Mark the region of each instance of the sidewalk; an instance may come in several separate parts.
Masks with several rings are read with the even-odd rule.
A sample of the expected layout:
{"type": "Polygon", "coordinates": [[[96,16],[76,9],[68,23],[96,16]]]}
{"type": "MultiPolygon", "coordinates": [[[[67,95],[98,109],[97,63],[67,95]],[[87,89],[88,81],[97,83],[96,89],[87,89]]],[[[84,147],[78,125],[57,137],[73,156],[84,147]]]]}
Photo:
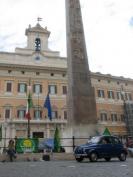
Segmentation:
{"type": "MultiPolygon", "coordinates": [[[[17,158],[13,160],[16,161],[41,161],[43,157],[44,153],[26,153],[24,154],[17,154],[17,158]]],[[[72,153],[51,153],[47,155],[49,155],[50,156],[50,160],[74,160],[74,157],[72,153]]],[[[9,161],[9,156],[6,154],[0,154],[0,161],[9,161]]]]}

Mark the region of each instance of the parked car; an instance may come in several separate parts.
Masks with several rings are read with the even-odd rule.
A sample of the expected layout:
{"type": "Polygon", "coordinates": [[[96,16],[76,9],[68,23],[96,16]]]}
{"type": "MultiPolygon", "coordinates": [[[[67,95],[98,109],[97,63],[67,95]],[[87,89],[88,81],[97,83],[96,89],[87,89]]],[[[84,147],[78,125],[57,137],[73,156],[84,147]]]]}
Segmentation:
{"type": "Polygon", "coordinates": [[[83,161],[84,158],[89,158],[90,161],[94,162],[98,160],[99,159],[103,158],[107,161],[109,161],[114,157],[119,157],[117,158],[121,161],[125,161],[126,160],[127,152],[126,148],[124,146],[118,138],[114,136],[108,136],[102,135],[104,136],[98,136],[92,137],[90,141],[87,142],[87,143],[76,147],[74,151],[74,154],[76,161],[80,162],[83,161]]]}

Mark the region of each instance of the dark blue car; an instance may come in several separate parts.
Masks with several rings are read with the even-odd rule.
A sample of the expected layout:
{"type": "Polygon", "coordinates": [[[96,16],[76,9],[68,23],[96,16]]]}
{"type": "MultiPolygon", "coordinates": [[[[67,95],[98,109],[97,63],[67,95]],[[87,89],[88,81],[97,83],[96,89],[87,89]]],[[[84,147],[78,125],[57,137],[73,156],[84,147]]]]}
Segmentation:
{"type": "Polygon", "coordinates": [[[109,161],[114,157],[119,157],[117,158],[121,161],[125,161],[126,160],[127,152],[126,148],[124,148],[123,144],[121,142],[117,137],[113,136],[95,136],[89,141],[85,144],[78,146],[75,148],[74,153],[75,159],[79,162],[83,161],[84,158],[88,158],[93,162],[97,161],[99,159],[103,158],[107,161],[109,161]]]}

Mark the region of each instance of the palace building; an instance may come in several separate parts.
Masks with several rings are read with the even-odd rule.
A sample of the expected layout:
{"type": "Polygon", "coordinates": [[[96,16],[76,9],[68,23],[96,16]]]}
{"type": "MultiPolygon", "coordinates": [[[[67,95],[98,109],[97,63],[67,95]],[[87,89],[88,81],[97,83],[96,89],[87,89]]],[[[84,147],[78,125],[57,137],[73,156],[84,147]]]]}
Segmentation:
{"type": "MultiPolygon", "coordinates": [[[[39,23],[34,27],[29,26],[26,30],[25,34],[27,37],[27,46],[24,48],[16,48],[14,53],[4,52],[0,52],[0,123],[2,127],[2,138],[27,137],[27,120],[25,117],[26,112],[27,100],[29,89],[32,95],[33,106],[30,111],[31,116],[30,125],[30,136],[33,137],[48,138],[53,137],[56,125],[60,128],[62,134],[67,124],[67,106],[66,102],[67,88],[67,60],[65,57],[61,57],[59,51],[51,51],[48,46],[48,40],[50,33],[47,29],[47,27],[43,28],[39,23]],[[44,106],[44,102],[48,93],[49,92],[52,109],[52,121],[49,120],[47,110],[44,106]]],[[[97,111],[98,133],[102,133],[106,126],[113,135],[126,136],[128,133],[128,127],[126,120],[124,104],[127,103],[132,105],[133,95],[133,80],[128,78],[112,76],[108,74],[106,75],[96,72],[98,73],[91,73],[91,81],[95,91],[95,95],[97,111]]]]}

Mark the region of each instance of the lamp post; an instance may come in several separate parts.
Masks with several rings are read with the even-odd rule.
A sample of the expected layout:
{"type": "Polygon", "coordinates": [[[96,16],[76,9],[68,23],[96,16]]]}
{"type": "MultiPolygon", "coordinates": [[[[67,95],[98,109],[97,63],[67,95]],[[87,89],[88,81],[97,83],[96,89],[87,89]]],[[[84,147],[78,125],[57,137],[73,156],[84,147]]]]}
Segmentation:
{"type": "Polygon", "coordinates": [[[7,131],[7,127],[8,125],[6,120],[3,125],[4,129],[4,146],[3,151],[5,154],[6,150],[6,141],[7,131]]]}
{"type": "Polygon", "coordinates": [[[27,107],[28,117],[27,115],[28,122],[28,126],[27,137],[30,138],[30,121],[31,117],[30,114],[31,102],[31,100],[32,102],[30,93],[31,91],[31,86],[30,82],[31,84],[31,79],[29,79],[28,93],[27,107]]]}
{"type": "Polygon", "coordinates": [[[39,90],[37,94],[38,94],[38,109],[37,113],[38,111],[37,115],[38,117],[36,118],[40,119],[39,114],[39,92],[40,94],[39,90]]]}

